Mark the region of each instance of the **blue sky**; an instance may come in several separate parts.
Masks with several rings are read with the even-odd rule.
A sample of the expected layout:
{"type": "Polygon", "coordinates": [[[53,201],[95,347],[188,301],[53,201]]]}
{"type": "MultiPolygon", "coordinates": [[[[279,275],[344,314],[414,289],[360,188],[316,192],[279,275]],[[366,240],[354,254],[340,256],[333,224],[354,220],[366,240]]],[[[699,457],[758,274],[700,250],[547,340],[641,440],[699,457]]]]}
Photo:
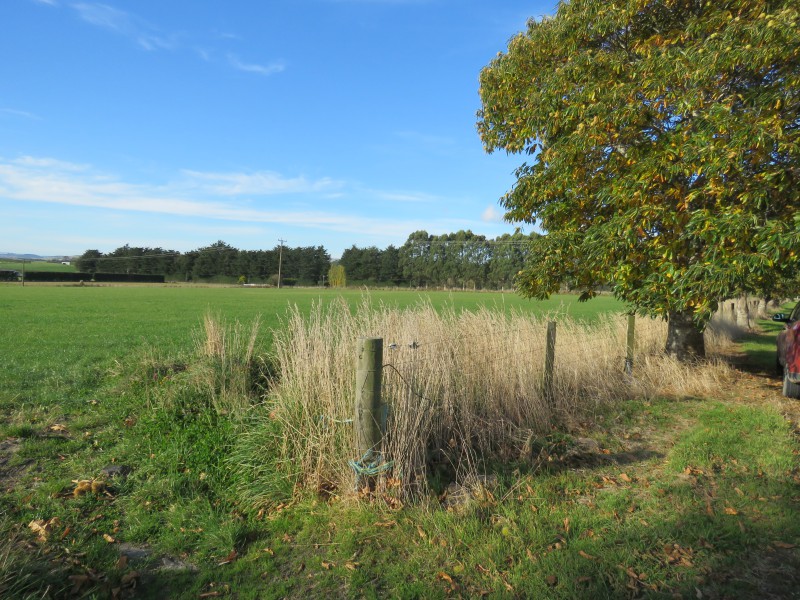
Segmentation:
{"type": "Polygon", "coordinates": [[[467,229],[493,237],[515,229],[503,221],[498,199],[511,187],[521,156],[485,155],[475,129],[479,72],[531,18],[554,13],[556,1],[469,0],[1,0],[0,17],[0,202],[4,223],[0,251],[72,256],[92,247],[107,252],[121,245],[156,246],[184,251],[223,240],[241,249],[272,248],[283,238],[289,246],[324,245],[335,258],[349,245],[400,245],[414,229],[438,233],[467,229]]]}

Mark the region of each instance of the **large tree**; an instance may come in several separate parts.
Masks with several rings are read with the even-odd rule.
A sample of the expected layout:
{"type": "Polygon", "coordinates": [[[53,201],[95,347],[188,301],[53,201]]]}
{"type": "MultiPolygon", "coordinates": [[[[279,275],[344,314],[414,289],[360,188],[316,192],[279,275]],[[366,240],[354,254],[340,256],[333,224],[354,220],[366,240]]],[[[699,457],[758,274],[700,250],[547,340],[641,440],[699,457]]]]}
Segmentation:
{"type": "Polygon", "coordinates": [[[800,193],[800,23],[797,0],[574,0],[560,3],[555,17],[529,21],[527,31],[511,39],[506,53],[500,54],[481,72],[478,129],[486,149],[528,154],[531,159],[519,167],[515,187],[501,200],[511,221],[537,223],[546,234],[534,240],[529,262],[518,281],[523,294],[545,298],[568,279],[584,290],[588,299],[600,285],[611,285],[616,295],[640,312],[669,319],[667,351],[682,358],[704,354],[702,331],[720,299],[745,290],[764,295],[797,266],[800,193]]]}

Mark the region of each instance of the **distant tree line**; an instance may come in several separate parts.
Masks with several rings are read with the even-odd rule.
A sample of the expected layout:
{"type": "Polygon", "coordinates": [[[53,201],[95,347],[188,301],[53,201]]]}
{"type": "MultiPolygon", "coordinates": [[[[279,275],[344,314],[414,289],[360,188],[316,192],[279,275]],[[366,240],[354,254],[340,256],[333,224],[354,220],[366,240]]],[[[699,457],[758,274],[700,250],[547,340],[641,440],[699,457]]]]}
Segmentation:
{"type": "Polygon", "coordinates": [[[523,269],[530,241],[536,234],[513,233],[490,239],[468,230],[434,236],[425,231],[415,231],[400,248],[391,245],[384,249],[353,246],[345,250],[339,260],[332,262],[328,251],[322,246],[295,247],[275,247],[269,250],[239,250],[222,241],[185,253],[161,248],[137,247],[126,245],[106,254],[94,249],[88,250],[75,261],[76,270],[86,273],[117,273],[151,275],[162,275],[172,280],[265,283],[277,284],[279,264],[283,284],[318,285],[328,283],[339,285],[362,285],[491,289],[511,288],[518,273],[523,269]],[[329,281],[335,272],[337,282],[329,281]]]}
{"type": "Polygon", "coordinates": [[[247,283],[277,283],[280,261],[281,279],[284,285],[298,284],[315,285],[323,283],[331,264],[330,254],[321,246],[297,247],[276,247],[270,250],[238,250],[221,240],[211,245],[183,253],[161,248],[123,246],[105,255],[96,249],[88,250],[75,262],[77,270],[89,273],[123,273],[156,274],[183,281],[237,281],[243,278],[247,283]]]}
{"type": "Polygon", "coordinates": [[[492,240],[468,230],[434,236],[423,230],[412,233],[400,248],[390,246],[383,251],[374,246],[363,248],[353,246],[343,252],[338,264],[344,267],[348,284],[406,285],[416,287],[435,287],[493,289],[509,288],[513,286],[515,278],[524,265],[530,240],[538,234],[526,235],[522,233],[506,234],[492,240]]]}

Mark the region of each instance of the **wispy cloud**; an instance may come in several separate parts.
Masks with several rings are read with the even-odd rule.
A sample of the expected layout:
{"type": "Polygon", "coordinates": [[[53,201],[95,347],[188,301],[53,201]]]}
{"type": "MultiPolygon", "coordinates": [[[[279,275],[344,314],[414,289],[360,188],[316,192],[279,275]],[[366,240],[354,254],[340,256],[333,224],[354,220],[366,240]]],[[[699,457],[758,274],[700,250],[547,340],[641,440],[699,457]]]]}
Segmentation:
{"type": "Polygon", "coordinates": [[[133,14],[102,3],[76,3],[71,6],[84,21],[96,26],[132,40],[144,49],[149,51],[158,50],[170,50],[176,48],[177,44],[174,35],[166,36],[157,31],[156,28],[143,19],[133,14]]]}
{"type": "Polygon", "coordinates": [[[366,190],[367,193],[381,200],[390,202],[411,203],[432,203],[441,199],[433,195],[421,192],[407,191],[396,191],[376,190],[366,190]]]}
{"type": "MultiPolygon", "coordinates": [[[[192,39],[187,34],[174,32],[164,33],[155,26],[134,13],[117,8],[109,4],[97,2],[77,2],[70,5],[81,19],[92,25],[132,41],[145,51],[173,51],[184,50],[196,53],[199,58],[206,62],[224,64],[237,70],[262,76],[269,76],[283,71],[287,68],[283,61],[276,60],[268,63],[246,62],[236,54],[213,48],[214,44],[241,40],[237,34],[230,32],[216,32],[211,35],[216,42],[211,44],[192,39]]],[[[56,0],[33,0],[49,4],[56,0]]]]}
{"type": "Polygon", "coordinates": [[[6,115],[25,118],[33,120],[43,120],[40,116],[30,112],[8,108],[0,108],[0,115],[6,115]]]}
{"type": "Polygon", "coordinates": [[[324,178],[314,181],[301,177],[288,178],[274,172],[268,171],[249,173],[235,173],[201,172],[190,170],[184,170],[181,184],[193,189],[201,190],[208,194],[224,196],[290,194],[328,192],[341,188],[345,183],[329,178],[324,178]]]}
{"type": "Polygon", "coordinates": [[[51,6],[58,6],[58,2],[55,0],[31,0],[33,3],[51,6]]]}
{"type": "Polygon", "coordinates": [[[280,61],[275,61],[269,64],[264,65],[260,64],[243,62],[234,54],[229,53],[227,56],[228,62],[235,69],[246,72],[255,73],[263,76],[267,76],[282,72],[286,68],[284,63],[280,61]]]}
{"type": "Polygon", "coordinates": [[[489,205],[483,212],[481,216],[481,221],[489,223],[502,223],[504,220],[504,213],[498,209],[495,205],[489,205]]]}
{"type": "Polygon", "coordinates": [[[311,181],[301,178],[286,178],[270,172],[254,174],[184,172],[184,179],[176,183],[158,186],[129,183],[86,166],[47,158],[24,157],[16,160],[0,160],[0,198],[25,202],[43,202],[65,205],[185,217],[196,217],[253,224],[268,223],[362,234],[366,231],[375,234],[398,237],[421,227],[421,223],[408,221],[377,219],[354,214],[334,213],[321,210],[303,210],[288,208],[276,208],[244,198],[241,194],[307,194],[323,196],[329,190],[343,184],[327,178],[311,181]],[[196,183],[206,196],[198,201],[199,190],[187,191],[187,181],[196,183]]]}

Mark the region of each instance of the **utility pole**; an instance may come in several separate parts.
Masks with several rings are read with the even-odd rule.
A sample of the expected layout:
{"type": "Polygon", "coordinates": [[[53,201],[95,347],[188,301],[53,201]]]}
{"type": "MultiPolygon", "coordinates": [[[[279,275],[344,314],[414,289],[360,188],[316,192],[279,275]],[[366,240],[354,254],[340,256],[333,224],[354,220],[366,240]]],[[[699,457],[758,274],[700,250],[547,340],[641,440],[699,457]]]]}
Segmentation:
{"type": "Polygon", "coordinates": [[[280,290],[281,286],[281,277],[282,255],[282,247],[286,240],[282,239],[279,238],[280,245],[279,250],[279,261],[278,282],[278,286],[277,286],[280,290]]]}

